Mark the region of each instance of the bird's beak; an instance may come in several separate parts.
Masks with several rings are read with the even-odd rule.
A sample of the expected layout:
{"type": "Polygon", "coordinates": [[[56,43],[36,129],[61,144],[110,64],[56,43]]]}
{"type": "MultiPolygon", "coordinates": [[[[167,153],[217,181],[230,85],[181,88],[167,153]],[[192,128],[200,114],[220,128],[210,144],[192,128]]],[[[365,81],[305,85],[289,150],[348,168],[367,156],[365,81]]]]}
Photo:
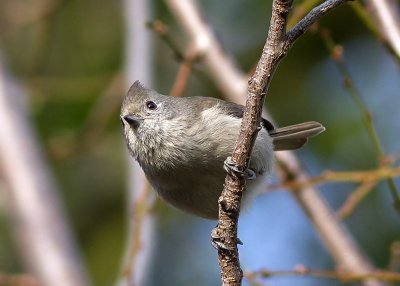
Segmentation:
{"type": "Polygon", "coordinates": [[[127,114],[129,115],[121,116],[121,120],[124,126],[126,122],[127,123],[131,126],[131,127],[136,128],[140,125],[141,121],[143,121],[143,118],[137,116],[131,115],[127,114]]]}

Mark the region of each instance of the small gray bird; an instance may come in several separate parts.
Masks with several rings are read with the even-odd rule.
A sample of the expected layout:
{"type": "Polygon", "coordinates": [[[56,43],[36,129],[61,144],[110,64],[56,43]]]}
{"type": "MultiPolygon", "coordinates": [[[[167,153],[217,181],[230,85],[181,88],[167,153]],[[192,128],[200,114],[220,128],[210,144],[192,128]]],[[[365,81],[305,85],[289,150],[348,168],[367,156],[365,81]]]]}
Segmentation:
{"type": "MultiPolygon", "coordinates": [[[[121,110],[121,118],[128,147],[131,154],[139,163],[152,186],[164,200],[176,207],[183,210],[205,218],[218,219],[218,199],[221,194],[226,173],[223,168],[225,159],[232,153],[236,139],[238,135],[244,110],[244,106],[209,97],[174,97],[162,95],[144,86],[137,80],[131,87],[123,102],[121,110]]],[[[309,138],[322,132],[326,129],[318,122],[308,122],[277,129],[267,120],[262,118],[261,124],[262,128],[259,132],[252,152],[247,179],[248,190],[244,195],[245,202],[254,195],[254,184],[262,181],[262,177],[271,173],[274,161],[273,151],[297,149],[304,145],[309,138]]]]}

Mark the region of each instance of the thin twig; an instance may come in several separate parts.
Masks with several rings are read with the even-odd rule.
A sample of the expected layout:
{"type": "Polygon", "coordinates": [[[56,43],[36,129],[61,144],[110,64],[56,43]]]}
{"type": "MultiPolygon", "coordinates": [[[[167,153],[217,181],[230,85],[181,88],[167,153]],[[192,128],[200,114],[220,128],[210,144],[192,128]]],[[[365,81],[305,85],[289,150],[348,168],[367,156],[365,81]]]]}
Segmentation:
{"type": "Polygon", "coordinates": [[[337,212],[337,214],[338,218],[342,220],[348,217],[353,213],[355,209],[362,200],[377,186],[378,182],[379,181],[365,181],[355,190],[351,193],[342,205],[337,212]]]}
{"type": "Polygon", "coordinates": [[[371,16],[368,12],[366,8],[362,3],[361,1],[354,1],[351,6],[353,10],[355,13],[363,23],[372,33],[375,36],[380,40],[383,40],[383,35],[381,35],[380,31],[374,22],[371,16]]]}
{"type": "Polygon", "coordinates": [[[160,37],[163,41],[170,49],[178,60],[183,61],[185,57],[184,53],[180,50],[177,43],[170,37],[168,32],[168,28],[162,21],[158,20],[151,22],[147,22],[146,26],[151,29],[155,31],[160,37]]]}
{"type": "MultiPolygon", "coordinates": [[[[336,64],[344,80],[346,90],[355,103],[363,117],[363,121],[366,128],[374,149],[379,158],[378,163],[386,156],[381,142],[376,130],[372,116],[372,115],[362,97],[360,92],[353,82],[350,72],[343,59],[343,50],[342,46],[336,44],[330,34],[326,29],[322,29],[320,33],[326,47],[331,54],[332,58],[336,64]]],[[[395,183],[392,177],[388,177],[386,180],[393,199],[393,204],[395,209],[400,213],[400,197],[395,183]]]]}
{"type": "Polygon", "coordinates": [[[384,166],[376,169],[363,171],[324,171],[321,175],[313,177],[309,177],[305,180],[293,179],[293,178],[278,185],[272,185],[268,186],[268,191],[271,191],[279,189],[284,188],[295,190],[320,184],[325,183],[346,182],[350,182],[361,183],[369,181],[377,181],[385,179],[389,177],[396,177],[400,176],[400,168],[398,167],[394,168],[386,166],[384,166]]]}
{"type": "Polygon", "coordinates": [[[190,42],[185,52],[181,51],[176,42],[169,33],[168,27],[161,20],[157,20],[152,22],[147,23],[147,27],[151,28],[155,33],[160,36],[161,40],[173,51],[175,57],[179,62],[180,65],[179,70],[170,93],[170,95],[175,96],[181,96],[186,88],[186,85],[190,75],[193,73],[198,76],[202,75],[201,74],[201,70],[197,69],[195,64],[197,60],[201,58],[202,52],[202,47],[197,44],[194,44],[194,42],[190,42]]]}
{"type": "Polygon", "coordinates": [[[191,74],[194,61],[198,58],[199,54],[198,53],[197,47],[192,45],[189,45],[185,54],[185,56],[182,62],[181,62],[179,70],[172,88],[170,94],[170,95],[175,96],[182,96],[187,84],[190,74],[191,74]]]}
{"type": "Polygon", "coordinates": [[[390,247],[390,258],[388,268],[391,271],[395,271],[400,272],[400,241],[396,241],[392,243],[390,247]]]}
{"type": "Polygon", "coordinates": [[[34,277],[28,274],[10,274],[0,273],[0,286],[43,286],[34,277]]]}
{"type": "Polygon", "coordinates": [[[245,277],[250,280],[254,279],[258,277],[265,278],[280,276],[311,276],[315,277],[331,279],[335,279],[339,280],[343,282],[349,282],[362,281],[372,279],[381,280],[389,282],[400,282],[400,273],[396,272],[386,271],[374,271],[369,273],[359,274],[342,271],[320,270],[315,270],[307,268],[302,265],[298,265],[294,270],[290,270],[272,271],[265,269],[253,272],[245,272],[245,277]]]}
{"type": "Polygon", "coordinates": [[[287,33],[287,44],[292,45],[298,37],[299,37],[314,23],[322,17],[331,10],[336,7],[350,0],[327,0],[318,6],[314,8],[287,33]]]}
{"type": "Polygon", "coordinates": [[[124,93],[122,87],[124,83],[123,75],[119,72],[117,73],[111,78],[109,83],[104,90],[103,93],[99,95],[89,112],[78,135],[81,146],[79,149],[86,150],[90,148],[104,136],[104,130],[107,124],[113,117],[120,104],[120,95],[124,93]]]}
{"type": "MultiPolygon", "coordinates": [[[[142,266],[138,261],[139,256],[143,248],[147,248],[149,247],[143,239],[142,235],[144,231],[146,220],[154,204],[154,200],[152,200],[151,192],[151,188],[149,184],[145,178],[137,178],[144,182],[142,190],[135,190],[138,194],[138,198],[135,199],[131,205],[129,216],[130,220],[130,231],[131,235],[130,242],[130,251],[128,251],[126,260],[123,267],[122,274],[126,279],[128,281],[135,281],[133,277],[135,277],[138,275],[144,275],[137,268],[142,266]],[[149,198],[151,201],[149,202],[149,198]]],[[[152,242],[148,242],[151,245],[152,242]]],[[[144,277],[140,279],[146,279],[144,277]]]]}
{"type": "Polygon", "coordinates": [[[201,58],[208,70],[209,74],[223,94],[227,95],[232,101],[243,104],[245,102],[245,98],[247,87],[247,81],[242,72],[239,71],[234,63],[228,59],[224,51],[213,33],[211,29],[200,14],[194,0],[164,0],[189,37],[192,45],[196,45],[199,52],[202,56],[201,58]]]}

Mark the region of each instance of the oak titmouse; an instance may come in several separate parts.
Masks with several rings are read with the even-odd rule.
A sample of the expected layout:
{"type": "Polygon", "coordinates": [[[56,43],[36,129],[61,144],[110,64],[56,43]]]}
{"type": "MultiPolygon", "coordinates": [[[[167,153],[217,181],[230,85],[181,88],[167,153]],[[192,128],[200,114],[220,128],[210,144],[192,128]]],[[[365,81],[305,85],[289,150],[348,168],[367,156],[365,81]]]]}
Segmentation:
{"type": "MultiPolygon", "coordinates": [[[[202,217],[214,219],[218,218],[218,199],[221,193],[226,173],[223,168],[225,159],[232,153],[236,139],[238,135],[244,110],[244,106],[209,97],[175,97],[162,95],[144,86],[137,80],[131,87],[123,102],[121,110],[121,120],[123,124],[125,136],[130,153],[139,163],[152,186],[164,200],[178,208],[202,217]]],[[[310,137],[320,133],[326,129],[319,122],[308,122],[277,129],[268,121],[262,117],[261,123],[262,127],[257,136],[252,153],[248,171],[247,182],[248,190],[244,194],[245,201],[252,196],[254,184],[266,175],[271,173],[274,161],[273,151],[297,149],[304,145],[310,137]]]]}

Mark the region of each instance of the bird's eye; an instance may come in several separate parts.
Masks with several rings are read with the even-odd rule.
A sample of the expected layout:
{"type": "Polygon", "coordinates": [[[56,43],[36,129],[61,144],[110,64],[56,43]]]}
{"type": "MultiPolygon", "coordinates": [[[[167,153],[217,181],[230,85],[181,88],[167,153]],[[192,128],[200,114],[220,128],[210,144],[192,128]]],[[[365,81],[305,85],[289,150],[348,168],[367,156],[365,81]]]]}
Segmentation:
{"type": "Polygon", "coordinates": [[[146,107],[150,110],[155,110],[157,108],[157,104],[155,102],[151,101],[147,101],[146,103],[146,107]]]}

